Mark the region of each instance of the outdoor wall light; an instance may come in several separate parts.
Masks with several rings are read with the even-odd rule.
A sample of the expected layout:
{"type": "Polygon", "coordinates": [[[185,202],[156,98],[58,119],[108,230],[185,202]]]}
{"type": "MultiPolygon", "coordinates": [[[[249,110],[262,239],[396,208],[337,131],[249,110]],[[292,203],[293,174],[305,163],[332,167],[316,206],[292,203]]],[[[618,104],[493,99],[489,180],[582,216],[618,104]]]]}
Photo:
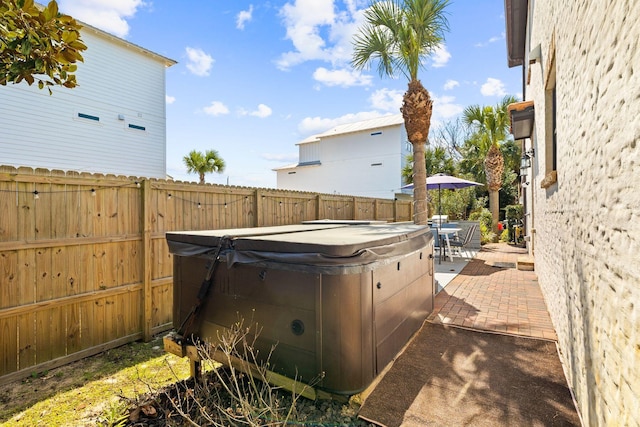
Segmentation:
{"type": "MultiPolygon", "coordinates": [[[[521,171],[521,175],[523,175],[523,169],[525,169],[531,167],[531,158],[535,157],[535,151],[532,147],[532,149],[526,151],[522,154],[520,167],[521,171]]],[[[525,173],[526,175],[526,170],[525,173]]]]}
{"type": "Polygon", "coordinates": [[[510,118],[511,124],[510,131],[513,135],[515,140],[530,138],[532,134],[535,117],[534,105],[533,101],[527,101],[523,102],[511,103],[507,108],[510,118]]]}

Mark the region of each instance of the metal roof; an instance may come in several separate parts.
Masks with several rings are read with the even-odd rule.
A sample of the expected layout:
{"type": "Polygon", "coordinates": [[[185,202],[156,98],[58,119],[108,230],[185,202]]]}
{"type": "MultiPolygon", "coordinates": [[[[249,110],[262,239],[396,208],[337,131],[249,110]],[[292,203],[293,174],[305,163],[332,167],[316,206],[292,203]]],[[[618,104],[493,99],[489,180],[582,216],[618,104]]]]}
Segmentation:
{"type": "Polygon", "coordinates": [[[111,40],[112,41],[123,46],[130,48],[161,62],[167,67],[174,65],[178,62],[174,60],[135,44],[96,27],[79,20],[75,20],[83,27],[80,30],[81,38],[83,30],[90,30],[95,34],[111,40]]]}
{"type": "Polygon", "coordinates": [[[404,120],[401,114],[394,114],[356,122],[336,126],[329,130],[322,133],[313,135],[296,144],[299,145],[320,141],[321,138],[340,135],[373,129],[378,129],[386,127],[395,126],[404,123],[404,120]]]}

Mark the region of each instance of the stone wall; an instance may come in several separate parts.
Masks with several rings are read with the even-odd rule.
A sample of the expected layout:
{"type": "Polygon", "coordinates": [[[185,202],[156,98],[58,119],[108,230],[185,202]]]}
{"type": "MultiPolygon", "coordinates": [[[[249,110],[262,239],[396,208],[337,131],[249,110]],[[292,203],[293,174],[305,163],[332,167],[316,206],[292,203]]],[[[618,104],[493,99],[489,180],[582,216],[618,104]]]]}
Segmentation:
{"type": "Polygon", "coordinates": [[[536,271],[559,338],[559,345],[568,380],[574,391],[585,425],[640,425],[640,279],[640,24],[640,2],[636,0],[595,1],[591,0],[531,0],[528,51],[540,43],[542,59],[531,66],[530,84],[526,87],[525,99],[535,101],[536,120],[534,136],[528,143],[535,148],[532,183],[526,190],[533,206],[532,227],[536,271]],[[557,107],[557,182],[546,188],[541,187],[547,169],[545,144],[549,127],[545,125],[545,113],[550,108],[545,103],[545,87],[551,67],[550,63],[552,38],[555,42],[557,107]]]}

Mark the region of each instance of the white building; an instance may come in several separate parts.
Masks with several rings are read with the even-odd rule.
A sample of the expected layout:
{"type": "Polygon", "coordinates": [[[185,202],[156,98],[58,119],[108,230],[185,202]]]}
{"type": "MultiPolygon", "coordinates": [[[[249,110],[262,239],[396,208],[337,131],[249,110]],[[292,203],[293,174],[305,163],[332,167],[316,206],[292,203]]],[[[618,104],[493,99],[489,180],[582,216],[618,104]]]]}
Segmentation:
{"type": "Polygon", "coordinates": [[[143,177],[164,178],[166,173],[165,69],[176,62],[83,23],[81,36],[88,49],[82,53],[85,61],[78,63],[77,75],[78,87],[71,89],[52,85],[52,95],[46,90],[39,90],[36,84],[29,86],[24,82],[0,87],[0,165],[21,166],[83,172],[104,173],[143,177]]]}
{"type": "Polygon", "coordinates": [[[412,147],[408,141],[401,113],[339,126],[320,134],[314,135],[296,144],[299,149],[299,163],[274,169],[277,173],[277,188],[282,189],[392,199],[400,190],[402,183],[401,171],[406,162],[406,156],[412,153],[412,147]]]}
{"type": "Polygon", "coordinates": [[[640,426],[640,269],[640,44],[640,2],[619,0],[605,1],[583,0],[505,0],[506,33],[509,66],[523,66],[523,102],[516,106],[511,115],[513,133],[523,143],[525,180],[524,195],[529,249],[535,259],[535,268],[558,338],[559,353],[585,426],[640,426]]]}

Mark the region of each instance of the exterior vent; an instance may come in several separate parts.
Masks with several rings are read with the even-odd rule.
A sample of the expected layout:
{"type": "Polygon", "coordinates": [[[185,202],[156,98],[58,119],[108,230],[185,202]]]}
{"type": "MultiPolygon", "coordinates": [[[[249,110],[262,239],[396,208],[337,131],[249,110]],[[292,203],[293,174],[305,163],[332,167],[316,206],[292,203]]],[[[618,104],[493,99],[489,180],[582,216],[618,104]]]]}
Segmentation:
{"type": "Polygon", "coordinates": [[[374,132],[369,135],[373,136],[381,135],[384,133],[381,131],[376,131],[378,132],[374,132]]]}
{"type": "Polygon", "coordinates": [[[384,165],[380,162],[381,163],[372,163],[371,165],[372,167],[376,166],[380,166],[384,165]]]}
{"type": "Polygon", "coordinates": [[[146,131],[146,127],[138,125],[132,124],[128,124],[128,126],[131,130],[132,129],[143,131],[146,131]]]}
{"type": "Polygon", "coordinates": [[[99,121],[100,120],[98,116],[95,116],[83,113],[78,113],[77,115],[79,118],[91,120],[95,121],[99,121]]]}
{"type": "Polygon", "coordinates": [[[290,172],[288,172],[289,175],[296,174],[296,172],[294,171],[290,172]]]}

